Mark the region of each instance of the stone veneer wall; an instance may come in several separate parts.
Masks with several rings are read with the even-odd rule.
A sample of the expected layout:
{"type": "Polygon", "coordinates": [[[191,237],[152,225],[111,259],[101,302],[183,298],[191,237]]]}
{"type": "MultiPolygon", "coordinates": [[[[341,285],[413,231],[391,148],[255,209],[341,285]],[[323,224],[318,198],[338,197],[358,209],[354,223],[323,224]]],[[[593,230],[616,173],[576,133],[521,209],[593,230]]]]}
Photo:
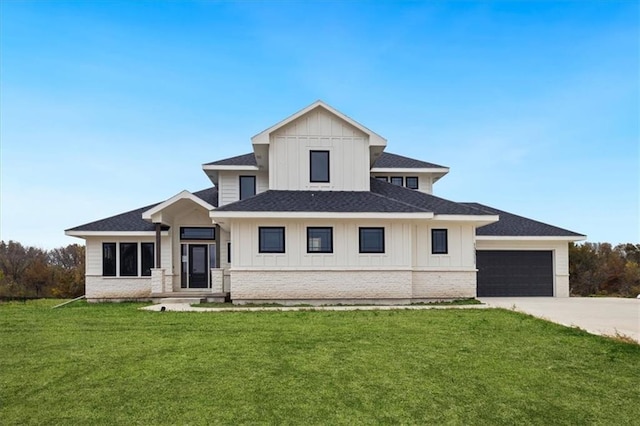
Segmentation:
{"type": "Polygon", "coordinates": [[[132,278],[116,277],[112,278],[106,277],[86,276],[86,283],[85,294],[87,299],[109,299],[132,298],[141,298],[150,297],[152,284],[151,277],[130,277],[132,278]]]}
{"type": "Polygon", "coordinates": [[[477,294],[477,277],[475,271],[416,271],[412,273],[412,297],[416,299],[425,298],[475,298],[477,294]]]}
{"type": "Polygon", "coordinates": [[[368,271],[294,270],[279,271],[275,270],[267,271],[231,271],[231,300],[273,300],[350,299],[411,299],[411,271],[372,270],[368,271]]]}

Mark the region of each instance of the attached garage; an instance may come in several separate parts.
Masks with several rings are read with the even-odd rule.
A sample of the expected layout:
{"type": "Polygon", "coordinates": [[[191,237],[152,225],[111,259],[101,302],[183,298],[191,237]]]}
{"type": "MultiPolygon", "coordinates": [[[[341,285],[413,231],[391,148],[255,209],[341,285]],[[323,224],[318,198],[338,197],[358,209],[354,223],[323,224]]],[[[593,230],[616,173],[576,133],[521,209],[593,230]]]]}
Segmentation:
{"type": "Polygon", "coordinates": [[[538,296],[554,297],[554,266],[553,251],[549,250],[478,250],[476,254],[477,278],[477,297],[493,297],[506,296],[515,297],[538,296]]]}

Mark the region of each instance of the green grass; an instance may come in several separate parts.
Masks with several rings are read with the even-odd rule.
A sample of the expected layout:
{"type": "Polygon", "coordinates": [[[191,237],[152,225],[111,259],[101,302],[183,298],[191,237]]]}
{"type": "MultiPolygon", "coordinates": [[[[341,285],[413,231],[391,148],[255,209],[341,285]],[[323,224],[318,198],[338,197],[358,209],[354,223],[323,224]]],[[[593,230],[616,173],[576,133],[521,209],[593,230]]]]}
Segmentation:
{"type": "MultiPolygon", "coordinates": [[[[219,303],[221,302],[205,302],[203,303],[195,304],[191,305],[195,307],[212,308],[240,308],[247,307],[245,308],[262,307],[274,308],[287,307],[307,307],[312,308],[317,306],[306,304],[285,305],[276,303],[249,303],[241,305],[237,305],[229,302],[219,303]]],[[[472,298],[468,298],[466,299],[461,299],[426,302],[411,303],[411,306],[420,305],[424,305],[428,306],[433,305],[468,305],[483,304],[479,300],[472,298]]],[[[370,304],[333,304],[331,305],[319,305],[322,306],[375,306],[370,304]]]]}
{"type": "Polygon", "coordinates": [[[4,425],[22,424],[370,424],[636,424],[640,416],[640,346],[591,335],[506,310],[350,311],[184,313],[139,311],[140,304],[111,304],[91,305],[81,302],[52,310],[57,301],[0,304],[0,423],[4,425]]]}

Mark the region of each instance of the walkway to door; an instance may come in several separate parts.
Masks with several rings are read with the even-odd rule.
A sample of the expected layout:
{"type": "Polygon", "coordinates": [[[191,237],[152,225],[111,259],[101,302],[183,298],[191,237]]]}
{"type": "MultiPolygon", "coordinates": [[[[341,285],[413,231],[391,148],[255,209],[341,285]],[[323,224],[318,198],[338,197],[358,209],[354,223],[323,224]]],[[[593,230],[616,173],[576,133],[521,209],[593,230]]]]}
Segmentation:
{"type": "Polygon", "coordinates": [[[593,334],[613,336],[617,334],[627,336],[640,342],[640,299],[610,298],[582,298],[578,297],[564,298],[538,297],[523,297],[519,298],[509,297],[480,297],[479,300],[491,307],[496,307],[508,309],[512,309],[567,326],[575,326],[593,334]]]}

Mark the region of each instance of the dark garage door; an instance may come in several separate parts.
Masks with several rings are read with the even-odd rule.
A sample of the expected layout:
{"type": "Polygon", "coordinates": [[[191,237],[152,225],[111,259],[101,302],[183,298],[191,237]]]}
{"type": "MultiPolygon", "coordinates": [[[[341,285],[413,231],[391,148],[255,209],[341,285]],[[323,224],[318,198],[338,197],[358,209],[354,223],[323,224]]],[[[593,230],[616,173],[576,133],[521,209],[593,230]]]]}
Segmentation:
{"type": "Polygon", "coordinates": [[[553,257],[551,251],[516,251],[482,250],[476,252],[476,261],[478,270],[477,277],[477,293],[479,297],[512,296],[553,296],[553,257]]]}

